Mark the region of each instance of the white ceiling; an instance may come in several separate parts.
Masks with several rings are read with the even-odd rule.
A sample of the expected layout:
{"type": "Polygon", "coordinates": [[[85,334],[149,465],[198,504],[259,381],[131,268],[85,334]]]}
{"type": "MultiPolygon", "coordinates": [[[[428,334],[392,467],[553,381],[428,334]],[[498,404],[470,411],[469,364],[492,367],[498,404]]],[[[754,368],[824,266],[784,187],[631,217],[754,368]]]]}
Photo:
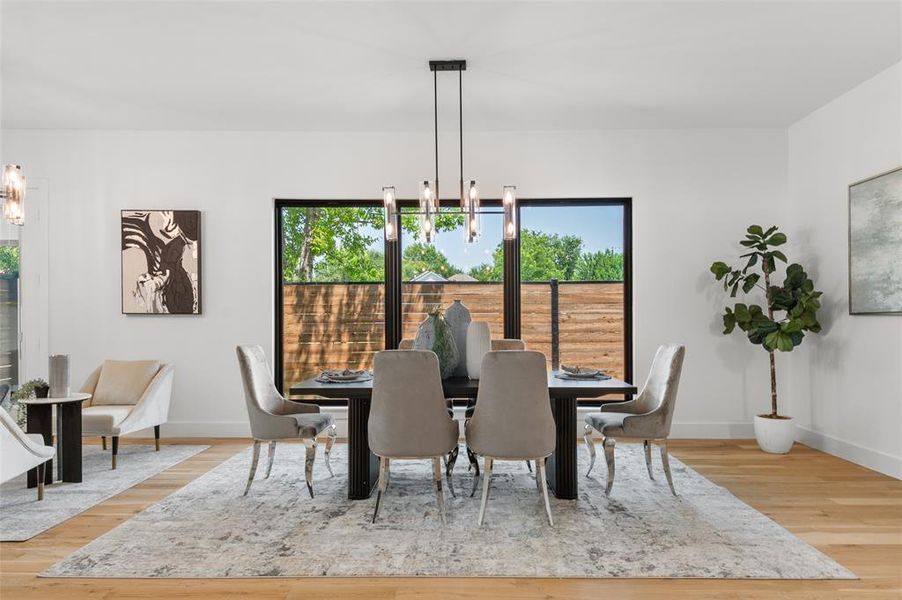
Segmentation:
{"type": "MultiPolygon", "coordinates": [[[[569,130],[603,128],[753,127],[787,125],[900,60],[900,2],[742,2],[694,3],[672,2],[262,2],[50,2],[5,0],[2,5],[2,126],[8,128],[198,129],[251,130],[415,130],[432,128],[432,80],[426,64],[429,58],[467,58],[470,67],[464,75],[465,124],[469,130],[569,130]]],[[[447,124],[456,126],[456,75],[439,75],[440,109],[447,124]]]]}

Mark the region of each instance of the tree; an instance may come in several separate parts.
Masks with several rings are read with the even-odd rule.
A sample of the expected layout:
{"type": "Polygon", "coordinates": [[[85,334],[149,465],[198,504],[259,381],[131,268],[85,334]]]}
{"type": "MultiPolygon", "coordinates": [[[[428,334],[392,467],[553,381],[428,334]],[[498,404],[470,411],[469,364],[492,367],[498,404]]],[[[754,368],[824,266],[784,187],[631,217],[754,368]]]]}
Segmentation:
{"type": "Polygon", "coordinates": [[[582,254],[576,264],[575,279],[585,281],[623,281],[623,254],[612,249],[582,254]]]}
{"type": "Polygon", "coordinates": [[[0,246],[0,275],[17,275],[19,271],[19,248],[16,246],[0,246]]]}
{"type": "Polygon", "coordinates": [[[403,280],[408,281],[427,271],[431,271],[446,278],[463,271],[449,262],[446,256],[439,251],[434,245],[417,242],[406,247],[403,252],[402,269],[403,280]]]}
{"type": "Polygon", "coordinates": [[[783,286],[771,285],[771,278],[776,272],[776,261],[787,262],[786,256],[774,247],[782,245],[788,240],[774,225],[765,231],[759,225],[751,225],[740,245],[752,250],[739,256],[747,261],[743,268],[734,268],[721,261],[714,262],[709,268],[716,280],[723,282],[724,291],[729,291],[730,297],[735,297],[740,289],[745,295],[759,289],[764,292],[765,308],[757,304],[736,303],[732,308],[727,306],[723,315],[724,335],[732,333],[738,325],[752,344],[759,345],[769,353],[771,393],[771,409],[770,418],[778,418],[777,393],[774,351],[789,352],[802,343],[806,330],[817,334],[821,329],[816,313],[820,305],[821,292],[815,290],[813,283],[799,264],[790,264],[786,269],[783,286]],[[752,270],[758,264],[763,275],[764,286],[760,285],[761,276],[752,270]],[[782,317],[775,317],[776,312],[785,312],[782,317]]]}
{"type": "MultiPolygon", "coordinates": [[[[552,234],[523,229],[520,235],[520,254],[521,276],[522,281],[573,280],[582,249],[582,240],[576,236],[552,234]]],[[[470,269],[470,275],[482,281],[501,281],[503,277],[503,244],[499,244],[493,252],[491,265],[485,264],[470,269]]]]}
{"type": "MultiPolygon", "coordinates": [[[[373,269],[371,252],[382,239],[381,232],[384,226],[384,216],[382,207],[293,207],[282,209],[283,282],[325,281],[326,274],[343,273],[345,280],[372,280],[373,269]],[[330,263],[322,267],[322,276],[318,275],[317,264],[323,261],[330,263]]],[[[437,231],[445,231],[457,228],[464,221],[460,213],[441,213],[434,220],[437,231]]],[[[421,236],[417,215],[402,214],[402,229],[417,239],[421,236]]]]}
{"type": "Polygon", "coordinates": [[[328,254],[315,264],[313,281],[328,282],[361,281],[379,282],[384,280],[384,252],[369,249],[363,252],[348,253],[341,250],[335,253],[328,254]]]}

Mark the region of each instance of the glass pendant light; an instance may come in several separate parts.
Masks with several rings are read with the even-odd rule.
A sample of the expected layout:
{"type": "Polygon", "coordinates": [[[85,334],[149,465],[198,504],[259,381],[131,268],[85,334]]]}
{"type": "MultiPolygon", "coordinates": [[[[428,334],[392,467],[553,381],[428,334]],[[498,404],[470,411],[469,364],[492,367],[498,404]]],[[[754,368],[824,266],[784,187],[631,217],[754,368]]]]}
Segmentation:
{"type": "Polygon", "coordinates": [[[434,239],[435,230],[434,215],[436,214],[438,206],[438,200],[435,189],[429,181],[423,181],[420,187],[419,202],[420,226],[425,242],[432,243],[434,239]]]}
{"type": "Polygon", "coordinates": [[[384,215],[384,232],[386,241],[397,241],[398,237],[397,200],[396,202],[395,188],[392,186],[383,187],[384,215]]]}
{"type": "Polygon", "coordinates": [[[475,180],[471,180],[468,185],[464,197],[466,202],[463,209],[465,213],[465,240],[470,243],[476,241],[480,234],[480,201],[478,188],[475,180]]]}
{"type": "Polygon", "coordinates": [[[11,224],[20,226],[24,225],[24,201],[26,189],[26,179],[20,165],[7,164],[3,167],[2,180],[0,191],[0,195],[4,199],[3,208],[4,218],[11,224]]]}
{"type": "Polygon", "coordinates": [[[509,185],[503,187],[502,197],[503,213],[503,240],[513,240],[517,238],[517,209],[516,186],[509,185]]]}

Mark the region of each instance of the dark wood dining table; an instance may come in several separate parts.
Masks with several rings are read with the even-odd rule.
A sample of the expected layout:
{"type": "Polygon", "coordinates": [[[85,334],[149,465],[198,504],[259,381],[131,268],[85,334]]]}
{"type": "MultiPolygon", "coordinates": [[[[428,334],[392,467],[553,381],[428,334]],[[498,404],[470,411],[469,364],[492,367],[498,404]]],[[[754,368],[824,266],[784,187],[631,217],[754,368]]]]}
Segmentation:
{"type": "MultiPolygon", "coordinates": [[[[637,391],[634,385],[614,378],[603,380],[579,380],[561,379],[549,372],[548,377],[549,394],[556,428],[556,449],[546,462],[547,480],[550,488],[559,499],[576,499],[578,494],[577,451],[577,398],[593,399],[614,396],[628,397],[637,391]]],[[[371,452],[368,443],[368,423],[373,383],[372,379],[362,382],[323,383],[312,378],[290,386],[291,396],[319,396],[327,398],[348,400],[349,487],[347,496],[351,499],[364,499],[369,497],[378,479],[378,457],[371,452]]],[[[445,398],[477,399],[479,381],[463,377],[452,377],[442,381],[445,398]]]]}

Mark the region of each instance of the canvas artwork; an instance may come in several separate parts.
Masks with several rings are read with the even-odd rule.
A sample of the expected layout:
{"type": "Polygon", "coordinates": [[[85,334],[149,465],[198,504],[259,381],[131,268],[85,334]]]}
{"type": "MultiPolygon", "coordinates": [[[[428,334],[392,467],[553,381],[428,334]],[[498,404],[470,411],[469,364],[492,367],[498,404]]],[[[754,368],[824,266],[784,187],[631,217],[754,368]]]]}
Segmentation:
{"type": "Polygon", "coordinates": [[[851,314],[875,314],[902,313],[902,167],[895,170],[849,185],[849,297],[851,314]]]}
{"type": "Polygon", "coordinates": [[[121,228],[122,312],[126,314],[201,314],[201,279],[200,210],[122,210],[121,215],[121,228]]]}

